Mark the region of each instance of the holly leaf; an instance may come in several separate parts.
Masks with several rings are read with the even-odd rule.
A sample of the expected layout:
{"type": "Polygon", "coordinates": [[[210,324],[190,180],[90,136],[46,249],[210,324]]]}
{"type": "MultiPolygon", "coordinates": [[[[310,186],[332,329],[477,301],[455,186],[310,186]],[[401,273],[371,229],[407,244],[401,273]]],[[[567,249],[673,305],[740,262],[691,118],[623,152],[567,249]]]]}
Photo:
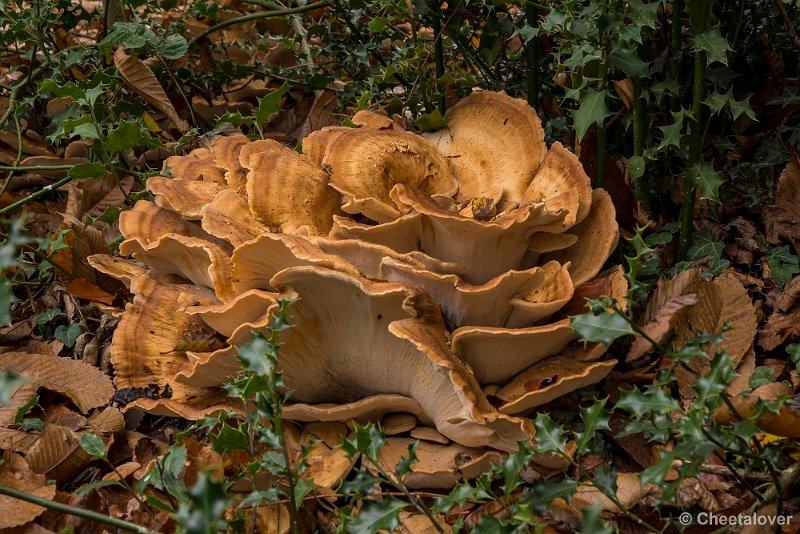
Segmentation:
{"type": "Polygon", "coordinates": [[[584,431],[575,433],[577,446],[576,453],[578,455],[584,454],[588,450],[588,446],[598,430],[609,429],[609,413],[604,409],[607,399],[601,399],[596,401],[593,405],[587,408],[581,408],[580,414],[584,424],[584,431]]]}
{"type": "Polygon", "coordinates": [[[689,170],[689,180],[700,190],[701,198],[707,199],[719,203],[719,197],[718,190],[723,181],[720,175],[714,169],[712,164],[708,163],[702,163],[689,170]]]}
{"type": "Polygon", "coordinates": [[[366,501],[358,514],[352,521],[347,524],[347,531],[360,533],[373,534],[383,529],[392,533],[399,524],[399,512],[408,506],[406,504],[394,498],[390,497],[380,501],[366,501]]]}
{"type": "Polygon", "coordinates": [[[685,115],[686,117],[686,110],[682,109],[680,111],[672,112],[673,120],[672,124],[658,127],[662,132],[662,140],[657,149],[655,150],[660,151],[670,146],[675,146],[680,147],[681,134],[683,130],[685,115]]]}
{"type": "Polygon", "coordinates": [[[642,78],[648,76],[649,72],[649,64],[640,58],[635,47],[633,48],[618,47],[609,54],[609,62],[611,66],[618,69],[628,76],[635,78],[642,78]]]}
{"type": "Polygon", "coordinates": [[[605,92],[589,88],[583,92],[580,98],[580,107],[576,110],[572,110],[576,132],[579,139],[583,138],[586,132],[592,124],[603,125],[605,118],[611,115],[607,107],[605,99],[605,92]]]}
{"type": "Polygon", "coordinates": [[[268,121],[272,115],[281,111],[280,103],[282,96],[288,92],[290,88],[287,82],[284,82],[279,88],[271,92],[258,100],[258,109],[254,111],[254,117],[257,125],[262,125],[268,122],[268,121]]]}
{"type": "Polygon", "coordinates": [[[707,65],[718,61],[727,66],[727,53],[730,49],[727,41],[720,31],[719,27],[715,26],[696,36],[694,40],[694,47],[698,50],[705,50],[707,57],[707,65]]]}
{"type": "Polygon", "coordinates": [[[438,109],[437,109],[427,114],[421,115],[416,122],[416,126],[423,132],[434,130],[446,127],[447,124],[444,118],[438,109]]]}
{"type": "Polygon", "coordinates": [[[72,178],[79,179],[103,176],[107,173],[104,165],[97,163],[81,163],[75,165],[67,171],[67,176],[72,178]]]}
{"type": "Polygon", "coordinates": [[[534,427],[536,431],[536,439],[535,452],[539,454],[551,452],[560,453],[564,453],[566,448],[567,441],[565,434],[564,429],[553,421],[547,413],[539,413],[534,421],[534,427]]]}
{"type": "Polygon", "coordinates": [[[570,321],[570,326],[582,341],[599,342],[608,345],[618,338],[633,334],[634,332],[628,320],[617,313],[615,313],[601,307],[580,315],[573,316],[570,321]]]}

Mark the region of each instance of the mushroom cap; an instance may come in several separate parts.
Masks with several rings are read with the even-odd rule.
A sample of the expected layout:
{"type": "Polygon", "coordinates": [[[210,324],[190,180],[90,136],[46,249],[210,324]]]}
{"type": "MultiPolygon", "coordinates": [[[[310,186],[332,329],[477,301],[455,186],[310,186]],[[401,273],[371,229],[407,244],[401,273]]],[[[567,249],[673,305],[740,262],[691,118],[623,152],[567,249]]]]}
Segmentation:
{"type": "MultiPolygon", "coordinates": [[[[616,360],[600,361],[602,362],[586,361],[573,355],[548,358],[534,365],[518,375],[504,387],[497,392],[496,396],[507,403],[499,408],[502,413],[519,414],[546,403],[570,392],[596,383],[603,379],[616,364],[616,360]]],[[[596,347],[584,349],[597,352],[596,347]]]]}
{"type": "Polygon", "coordinates": [[[582,165],[575,154],[565,148],[559,142],[555,142],[548,151],[543,163],[530,182],[521,201],[522,206],[533,203],[544,203],[554,210],[565,210],[568,214],[564,223],[571,226],[583,220],[589,212],[592,201],[592,193],[591,182],[582,165]]]}
{"type": "Polygon", "coordinates": [[[423,134],[449,162],[459,184],[459,190],[455,200],[459,203],[468,202],[477,197],[493,198],[500,212],[516,207],[522,202],[527,188],[544,161],[547,150],[544,140],[544,132],[536,112],[522,99],[511,98],[503,92],[475,92],[449,109],[446,115],[447,128],[430,133],[423,134]]]}
{"type": "Polygon", "coordinates": [[[201,211],[201,227],[209,234],[226,241],[235,247],[259,236],[269,232],[269,228],[253,217],[247,201],[242,195],[231,189],[226,189],[218,194],[210,203],[205,205],[201,211]]]}
{"type": "Polygon", "coordinates": [[[449,352],[444,336],[444,327],[435,305],[420,291],[400,284],[370,281],[348,274],[318,267],[296,267],[279,272],[270,283],[279,289],[290,289],[301,297],[290,307],[292,327],[282,335],[283,347],[279,361],[287,387],[294,391],[294,398],[299,401],[348,403],[378,393],[393,393],[413,398],[420,404],[423,414],[445,436],[464,445],[490,445],[503,450],[516,450],[517,441],[528,438],[528,430],[522,421],[501,416],[488,403],[467,368],[449,352]],[[371,347],[367,352],[360,347],[371,347]]]}
{"type": "Polygon", "coordinates": [[[312,141],[316,134],[327,137],[321,164],[330,171],[330,185],[344,195],[343,211],[352,214],[361,214],[377,222],[386,222],[397,218],[402,214],[401,209],[390,197],[390,191],[397,184],[407,184],[421,190],[424,194],[452,196],[458,187],[445,161],[432,146],[419,136],[409,132],[361,128],[343,132],[337,130],[337,135],[312,133],[308,139],[312,141]]]}
{"type": "Polygon", "coordinates": [[[303,233],[313,235],[327,235],[333,223],[332,216],[339,213],[340,195],[328,185],[328,176],[326,172],[313,164],[304,156],[273,141],[276,147],[251,154],[247,160],[246,195],[253,216],[264,225],[289,233],[303,233]]]}
{"type": "Polygon", "coordinates": [[[147,188],[154,194],[156,205],[177,212],[186,220],[199,220],[202,216],[202,208],[213,200],[219,193],[225,189],[224,185],[215,182],[180,180],[159,176],[152,176],[147,181],[147,188]]]}
{"type": "Polygon", "coordinates": [[[186,304],[205,305],[216,303],[217,299],[211,290],[190,284],[173,284],[160,281],[146,273],[134,279],[130,287],[135,299],[126,306],[126,310],[115,332],[111,352],[111,362],[114,366],[116,387],[142,387],[154,382],[164,386],[174,374],[173,370],[186,360],[184,351],[178,350],[182,342],[190,339],[209,335],[212,331],[199,316],[193,316],[175,308],[177,302],[190,300],[186,304]]]}
{"type": "Polygon", "coordinates": [[[573,245],[561,250],[544,254],[540,258],[540,262],[551,261],[555,260],[561,263],[571,262],[569,271],[575,287],[579,286],[599,273],[604,263],[616,247],[619,237],[619,226],[616,220],[615,209],[609,193],[602,189],[594,189],[592,193],[592,201],[589,213],[582,221],[570,229],[570,233],[577,235],[578,239],[573,245]]]}
{"type": "Polygon", "coordinates": [[[444,208],[418,190],[399,184],[393,189],[396,197],[420,215],[419,236],[420,250],[441,260],[471,266],[463,280],[473,284],[481,284],[503,273],[518,267],[526,253],[532,236],[537,231],[561,231],[564,213],[550,213],[544,204],[533,204],[509,211],[487,222],[461,216],[444,208]]]}
{"type": "Polygon", "coordinates": [[[555,323],[534,327],[520,328],[463,327],[453,331],[451,345],[453,352],[469,364],[480,384],[504,384],[524,370],[546,358],[560,353],[576,336],[570,327],[568,319],[555,323]]]}

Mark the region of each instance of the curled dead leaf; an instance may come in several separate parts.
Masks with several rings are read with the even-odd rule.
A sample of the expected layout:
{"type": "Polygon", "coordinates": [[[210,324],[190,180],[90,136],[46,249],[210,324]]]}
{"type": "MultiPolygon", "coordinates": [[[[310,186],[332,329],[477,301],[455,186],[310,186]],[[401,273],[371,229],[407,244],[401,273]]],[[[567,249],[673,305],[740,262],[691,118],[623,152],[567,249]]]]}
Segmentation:
{"type": "MultiPolygon", "coordinates": [[[[669,298],[658,311],[655,318],[642,327],[642,332],[655,341],[658,342],[672,329],[679,318],[682,311],[698,302],[698,296],[694,294],[688,294],[669,298]]],[[[652,349],[652,343],[642,336],[635,340],[630,349],[627,356],[627,360],[631,361],[639,359],[652,349]]]]}
{"type": "Polygon", "coordinates": [[[144,99],[157,110],[164,114],[179,132],[186,132],[189,127],[188,123],[180,117],[151,69],[134,55],[127,54],[121,46],[114,53],[114,63],[127,86],[144,99]]]}

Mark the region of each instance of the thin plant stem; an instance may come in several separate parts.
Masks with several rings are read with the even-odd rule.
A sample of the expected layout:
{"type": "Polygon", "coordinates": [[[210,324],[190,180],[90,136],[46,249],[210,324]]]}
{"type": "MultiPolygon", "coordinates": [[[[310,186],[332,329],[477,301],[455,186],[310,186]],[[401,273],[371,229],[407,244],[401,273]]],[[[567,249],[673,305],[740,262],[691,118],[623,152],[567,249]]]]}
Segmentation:
{"type": "MultiPolygon", "coordinates": [[[[639,157],[643,157],[646,142],[648,117],[647,116],[647,102],[645,98],[642,94],[642,81],[638,78],[634,78],[633,83],[634,92],[633,115],[634,148],[633,155],[639,157]]],[[[652,214],[652,209],[651,186],[648,173],[642,169],[641,175],[634,179],[634,190],[636,198],[640,206],[648,214],[652,214]]],[[[644,165],[644,159],[642,159],[642,165],[644,165]]]]}
{"type": "MultiPolygon", "coordinates": [[[[527,102],[535,109],[539,109],[539,97],[540,81],[539,50],[536,41],[536,36],[526,43],[527,91],[527,102]]],[[[538,13],[539,7],[531,2],[528,2],[526,6],[526,20],[527,24],[534,28],[538,27],[539,14],[538,13]]]]}
{"type": "Polygon", "coordinates": [[[443,35],[441,19],[441,4],[437,1],[433,3],[432,9],[434,12],[433,22],[434,38],[434,54],[437,82],[435,85],[438,91],[438,102],[440,113],[444,114],[446,110],[445,93],[438,88],[438,83],[444,76],[444,68],[443,35]]]}
{"type": "Polygon", "coordinates": [[[134,523],[108,516],[95,512],[83,509],[47,499],[11,488],[4,486],[0,486],[0,494],[66,514],[72,515],[100,523],[108,525],[131,532],[142,534],[158,534],[157,532],[146,527],[134,523]]]}

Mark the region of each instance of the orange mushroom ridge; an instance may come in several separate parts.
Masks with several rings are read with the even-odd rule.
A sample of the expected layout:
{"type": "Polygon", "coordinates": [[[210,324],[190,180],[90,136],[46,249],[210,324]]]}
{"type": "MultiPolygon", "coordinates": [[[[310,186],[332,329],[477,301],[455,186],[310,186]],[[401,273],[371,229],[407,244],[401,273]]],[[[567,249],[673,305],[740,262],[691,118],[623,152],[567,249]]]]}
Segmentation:
{"type": "MultiPolygon", "coordinates": [[[[558,142],[547,148],[538,116],[525,102],[502,93],[478,92],[462,100],[447,112],[447,128],[422,135],[403,130],[399,123],[377,113],[360,112],[354,120],[358,128],[330,127],[313,133],[303,141],[303,155],[272,140],[252,141],[241,135],[218,137],[207,147],[165,160],[163,175],[147,180],[154,202],[142,200],[121,216],[122,254],[134,260],[93,257],[97,269],[123,280],[133,294],[115,335],[111,355],[116,387],[171,386],[171,398],[137,400],[126,407],[192,419],[230,407],[221,386],[239,369],[235,346],[249,342],[252,332],[264,332],[279,299],[299,296],[289,307],[293,328],[284,332],[279,360],[286,386],[294,391],[283,417],[305,423],[383,421],[396,447],[417,436],[426,441],[431,459],[446,454],[448,471],[412,476],[422,485],[445,486],[476,473],[534,436],[528,412],[566,393],[603,380],[616,361],[600,361],[605,347],[577,343],[562,308],[575,310],[576,288],[597,277],[619,236],[613,204],[604,189],[594,189],[576,156],[558,142]]],[[[617,270],[611,283],[593,285],[625,292],[617,270]]],[[[554,459],[542,459],[542,471],[554,469],[554,459]]]]}

